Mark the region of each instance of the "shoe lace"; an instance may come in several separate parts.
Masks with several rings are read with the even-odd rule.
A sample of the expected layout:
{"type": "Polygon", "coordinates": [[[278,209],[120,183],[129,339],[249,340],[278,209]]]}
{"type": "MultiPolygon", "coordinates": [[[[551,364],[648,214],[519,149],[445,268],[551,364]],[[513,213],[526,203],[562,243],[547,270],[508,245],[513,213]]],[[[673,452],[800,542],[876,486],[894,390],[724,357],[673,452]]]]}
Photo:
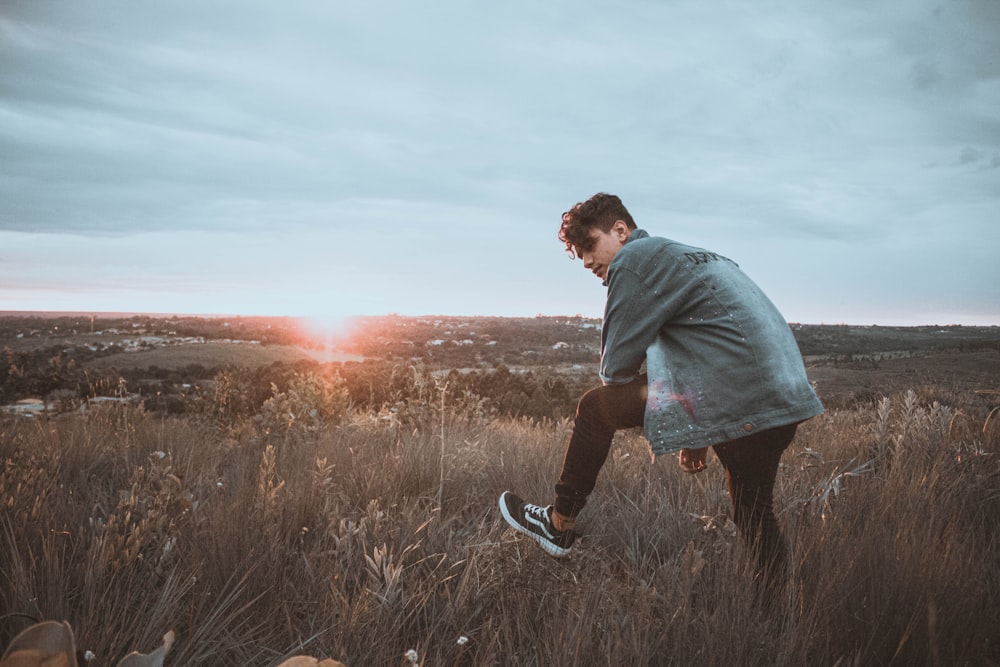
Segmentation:
{"type": "Polygon", "coordinates": [[[551,524],[548,514],[548,508],[528,503],[525,506],[525,512],[534,516],[539,519],[551,524]]]}

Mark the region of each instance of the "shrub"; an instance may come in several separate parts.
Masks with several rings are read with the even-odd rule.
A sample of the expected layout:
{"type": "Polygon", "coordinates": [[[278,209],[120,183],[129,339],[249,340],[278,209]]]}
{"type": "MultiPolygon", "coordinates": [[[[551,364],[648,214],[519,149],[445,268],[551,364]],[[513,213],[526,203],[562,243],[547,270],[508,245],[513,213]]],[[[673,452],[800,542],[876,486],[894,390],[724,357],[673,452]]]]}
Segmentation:
{"type": "Polygon", "coordinates": [[[272,396],[263,403],[258,419],[265,433],[314,434],[326,427],[340,423],[347,413],[350,406],[349,396],[344,382],[337,373],[327,378],[312,372],[307,372],[293,376],[286,391],[281,391],[272,383],[272,396]]]}

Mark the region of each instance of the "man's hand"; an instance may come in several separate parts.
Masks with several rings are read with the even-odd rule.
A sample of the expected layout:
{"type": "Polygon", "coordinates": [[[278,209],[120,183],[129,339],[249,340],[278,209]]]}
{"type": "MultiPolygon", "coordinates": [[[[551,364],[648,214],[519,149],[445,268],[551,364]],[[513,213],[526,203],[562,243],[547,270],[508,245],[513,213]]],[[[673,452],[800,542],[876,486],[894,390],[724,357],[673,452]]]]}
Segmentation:
{"type": "Polygon", "coordinates": [[[707,466],[706,458],[708,447],[699,449],[682,449],[679,453],[679,465],[685,472],[693,474],[705,470],[707,466]]]}

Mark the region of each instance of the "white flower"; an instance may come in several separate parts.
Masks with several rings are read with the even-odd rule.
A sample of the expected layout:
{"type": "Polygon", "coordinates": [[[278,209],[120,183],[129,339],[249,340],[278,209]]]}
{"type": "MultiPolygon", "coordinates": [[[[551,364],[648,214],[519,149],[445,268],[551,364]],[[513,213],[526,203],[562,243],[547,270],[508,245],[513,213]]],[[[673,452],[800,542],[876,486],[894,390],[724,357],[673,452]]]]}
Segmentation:
{"type": "Polygon", "coordinates": [[[469,640],[470,639],[466,636],[460,636],[457,641],[458,646],[463,646],[467,644],[469,640]]]}
{"type": "Polygon", "coordinates": [[[96,658],[96,655],[91,651],[89,650],[85,651],[85,652],[83,657],[85,662],[90,662],[96,658]]]}
{"type": "Polygon", "coordinates": [[[417,651],[414,649],[409,649],[403,656],[413,665],[419,665],[419,659],[417,651]]]}

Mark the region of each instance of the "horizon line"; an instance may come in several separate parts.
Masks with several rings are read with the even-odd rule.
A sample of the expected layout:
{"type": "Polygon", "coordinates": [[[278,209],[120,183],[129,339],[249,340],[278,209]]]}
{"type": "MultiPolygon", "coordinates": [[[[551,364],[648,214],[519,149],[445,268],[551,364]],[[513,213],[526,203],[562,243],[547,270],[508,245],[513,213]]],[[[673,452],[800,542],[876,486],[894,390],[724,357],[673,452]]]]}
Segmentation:
{"type": "MultiPolygon", "coordinates": [[[[438,314],[405,315],[394,312],[379,314],[362,314],[343,316],[275,314],[223,313],[200,313],[133,311],[107,311],[85,310],[74,311],[56,310],[0,310],[0,317],[31,317],[50,318],[75,316],[108,319],[138,317],[168,318],[175,317],[193,317],[209,319],[241,318],[282,319],[302,320],[334,318],[340,320],[363,318],[398,317],[411,319],[434,318],[484,318],[517,319],[556,318],[599,320],[604,318],[579,314],[551,314],[539,313],[533,316],[521,315],[469,314],[458,315],[437,313],[438,314]]],[[[895,328],[954,327],[998,328],[1000,324],[975,324],[930,322],[923,324],[887,324],[875,322],[864,324],[857,322],[810,322],[787,320],[788,325],[817,326],[890,327],[895,328]]]]}

